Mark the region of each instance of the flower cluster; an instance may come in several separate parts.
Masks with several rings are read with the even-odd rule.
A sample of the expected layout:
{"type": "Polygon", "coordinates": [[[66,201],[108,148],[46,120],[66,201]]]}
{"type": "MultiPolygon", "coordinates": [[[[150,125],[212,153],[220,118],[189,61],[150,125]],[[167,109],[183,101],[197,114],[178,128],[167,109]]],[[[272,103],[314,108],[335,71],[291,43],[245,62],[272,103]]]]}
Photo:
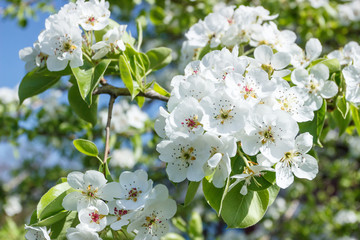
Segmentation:
{"type": "Polygon", "coordinates": [[[25,67],[27,71],[31,71],[37,67],[43,67],[46,65],[49,71],[60,71],[65,69],[69,62],[72,69],[84,65],[83,54],[96,60],[106,56],[108,53],[126,49],[122,37],[125,32],[126,25],[124,25],[110,29],[103,36],[103,40],[93,44],[94,36],[94,31],[102,30],[108,26],[110,14],[109,7],[109,3],[104,0],[91,0],[89,1],[79,0],[75,3],[69,3],[64,5],[58,13],[50,16],[45,23],[45,30],[40,33],[38,37],[38,41],[33,44],[33,47],[27,47],[19,51],[19,58],[27,63],[25,67]]]}
{"type": "MultiPolygon", "coordinates": [[[[295,39],[290,31],[278,31],[273,22],[262,24],[262,20],[271,19],[267,11],[261,8],[249,8],[247,21],[251,19],[257,19],[248,32],[250,45],[260,45],[254,49],[254,57],[240,56],[236,41],[231,52],[226,48],[208,53],[200,60],[191,62],[186,66],[184,75],[174,77],[171,83],[172,90],[168,105],[168,111],[161,109],[161,115],[155,124],[155,130],[164,139],[157,145],[157,150],[160,154],[159,159],[167,163],[166,170],[171,181],[180,182],[186,179],[193,181],[200,181],[206,176],[211,179],[215,187],[223,187],[232,172],[230,159],[238,153],[244,157],[245,165],[243,174],[230,176],[235,179],[234,184],[245,180],[241,193],[245,195],[252,178],[263,175],[268,171],[276,171],[276,184],[284,189],[293,182],[294,176],[312,180],[318,172],[317,160],[307,153],[312,148],[313,136],[308,133],[300,134],[298,123],[314,120],[314,112],[320,109],[325,99],[333,97],[337,94],[338,88],[335,82],[329,80],[329,68],[323,64],[309,65],[317,59],[322,51],[320,42],[316,39],[309,39],[305,51],[294,43],[295,39]],[[256,162],[246,159],[244,155],[255,156],[256,162]],[[291,85],[284,79],[285,75],[293,81],[291,85]]],[[[237,10],[227,7],[216,13],[212,14],[196,25],[188,32],[187,37],[203,36],[198,26],[202,26],[216,16],[218,26],[222,15],[228,13],[226,22],[238,25],[250,25],[238,21],[237,12],[242,11],[242,5],[237,10]]],[[[215,40],[224,41],[225,33],[216,34],[210,39],[210,44],[218,44],[215,40]]]]}
{"type": "MultiPolygon", "coordinates": [[[[176,202],[169,198],[168,191],[165,185],[159,184],[154,187],[152,180],[148,180],[148,176],[146,172],[142,170],[138,170],[134,172],[125,171],[120,175],[119,182],[112,182],[108,183],[103,174],[97,171],[90,170],[84,173],[78,172],[73,172],[68,175],[67,182],[75,190],[64,197],[62,205],[67,211],[77,211],[80,224],[73,228],[67,229],[67,237],[69,240],[74,239],[90,239],[99,240],[100,238],[98,232],[104,230],[108,225],[112,230],[117,231],[127,226],[127,231],[136,233],[135,239],[158,239],[167,233],[169,228],[168,221],[176,212],[176,202]]],[[[45,239],[49,239],[48,232],[44,229],[30,228],[36,232],[27,235],[45,233],[41,235],[45,239]]]]}
{"type": "Polygon", "coordinates": [[[345,80],[346,88],[345,90],[346,94],[345,93],[346,100],[356,105],[360,105],[360,88],[359,90],[360,84],[360,47],[358,43],[354,42],[350,42],[345,45],[343,49],[332,51],[328,56],[328,58],[335,58],[339,60],[340,64],[345,66],[342,71],[343,76],[345,80]]]}

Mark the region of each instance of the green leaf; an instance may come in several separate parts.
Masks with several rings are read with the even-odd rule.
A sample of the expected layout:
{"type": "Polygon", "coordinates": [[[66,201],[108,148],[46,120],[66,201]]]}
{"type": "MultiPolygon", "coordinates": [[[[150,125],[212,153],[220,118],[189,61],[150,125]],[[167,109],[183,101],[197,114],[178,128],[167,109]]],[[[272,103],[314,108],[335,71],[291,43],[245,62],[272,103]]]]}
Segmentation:
{"type": "Polygon", "coordinates": [[[150,13],[150,19],[152,23],[156,25],[160,25],[163,24],[163,21],[166,15],[165,14],[164,9],[158,6],[155,6],[151,8],[150,13]]]}
{"type": "Polygon", "coordinates": [[[171,219],[173,225],[181,231],[184,232],[186,232],[186,228],[187,224],[184,220],[183,218],[179,217],[175,217],[171,219]]]}
{"type": "Polygon", "coordinates": [[[37,206],[37,219],[42,220],[51,216],[63,210],[62,202],[64,197],[73,190],[67,182],[53,186],[47,193],[46,193],[42,196],[37,206]]]}
{"type": "Polygon", "coordinates": [[[275,172],[266,172],[263,176],[257,177],[251,179],[251,183],[248,187],[249,190],[256,191],[261,191],[268,188],[273,185],[273,181],[274,182],[276,177],[275,172]],[[266,179],[265,177],[266,175],[266,179]],[[256,183],[255,181],[256,179],[256,183]],[[261,185],[258,185],[259,184],[261,185]]]}
{"type": "Polygon", "coordinates": [[[170,63],[172,59],[171,52],[173,51],[169,48],[161,47],[157,48],[155,48],[148,51],[146,54],[148,57],[150,61],[150,69],[152,69],[154,71],[160,69],[164,67],[170,63]]]}
{"type": "Polygon", "coordinates": [[[56,223],[65,218],[70,214],[70,212],[66,210],[63,210],[43,220],[36,223],[35,226],[50,226],[55,223],[56,223]]]}
{"type": "Polygon", "coordinates": [[[139,108],[142,108],[145,102],[145,97],[141,96],[136,96],[135,99],[138,104],[139,108]]]}
{"type": "MultiPolygon", "coordinates": [[[[245,228],[251,226],[255,224],[262,219],[267,209],[269,202],[269,192],[267,189],[262,191],[255,191],[248,190],[247,196],[240,194],[241,187],[243,186],[243,183],[239,183],[233,188],[229,191],[224,199],[222,206],[221,216],[229,228],[245,228]]],[[[221,201],[221,198],[224,188],[220,189],[215,188],[214,186],[205,179],[203,179],[203,189],[205,197],[210,206],[214,208],[218,213],[221,201]]]]}
{"type": "Polygon", "coordinates": [[[140,48],[142,43],[143,35],[142,24],[141,20],[136,19],[138,20],[136,20],[138,35],[138,43],[137,50],[140,51],[140,48]]]}
{"type": "Polygon", "coordinates": [[[35,224],[37,221],[38,223],[37,214],[37,210],[35,209],[32,214],[30,220],[30,225],[35,224]]]}
{"type": "Polygon", "coordinates": [[[79,223],[78,217],[76,211],[71,211],[67,216],[54,224],[50,226],[51,232],[51,239],[61,240],[65,240],[68,238],[66,237],[67,229],[68,229],[72,227],[76,227],[79,223]]]}
{"type": "Polygon", "coordinates": [[[68,68],[62,71],[56,72],[51,72],[49,71],[45,68],[41,69],[37,68],[32,71],[26,74],[24,78],[22,80],[19,86],[18,94],[19,96],[20,104],[22,104],[24,100],[31,97],[39,94],[43,92],[51,87],[60,80],[61,76],[70,74],[68,68]]]}
{"type": "Polygon", "coordinates": [[[268,206],[272,205],[278,195],[278,194],[280,190],[280,188],[276,185],[274,185],[270,187],[266,190],[269,192],[269,201],[268,206]]]}
{"type": "Polygon", "coordinates": [[[203,229],[201,217],[199,213],[195,211],[193,211],[189,222],[188,229],[189,236],[192,240],[193,239],[197,237],[202,236],[203,229]]]}
{"type": "Polygon", "coordinates": [[[99,153],[97,146],[92,142],[88,140],[84,139],[77,139],[73,141],[73,144],[78,151],[88,156],[92,156],[97,157],[99,153]]]}
{"type": "Polygon", "coordinates": [[[155,81],[153,88],[154,91],[164,96],[169,97],[170,97],[170,93],[167,91],[157,83],[155,81]]]}
{"type": "Polygon", "coordinates": [[[336,105],[338,110],[341,114],[344,120],[345,118],[346,120],[346,117],[350,110],[349,103],[346,101],[345,96],[340,97],[339,95],[336,100],[336,105]]]}
{"type": "Polygon", "coordinates": [[[91,123],[93,126],[96,125],[97,119],[98,104],[98,100],[99,96],[97,95],[93,97],[93,101],[90,107],[89,107],[87,103],[84,102],[81,96],[77,85],[73,85],[69,90],[68,95],[68,99],[71,107],[74,112],[81,118],[86,121],[91,123]]]}
{"type": "Polygon", "coordinates": [[[89,107],[92,103],[92,96],[93,98],[92,92],[94,91],[95,87],[97,87],[102,77],[111,61],[112,60],[106,59],[101,61],[95,66],[94,66],[90,64],[84,64],[83,66],[76,68],[72,68],[72,71],[76,79],[77,84],[79,88],[80,94],[82,98],[88,105],[89,107]]]}
{"type": "Polygon", "coordinates": [[[351,112],[353,121],[354,121],[355,126],[359,136],[360,136],[360,118],[358,108],[352,104],[351,103],[350,108],[351,112]]]}
{"type": "Polygon", "coordinates": [[[331,73],[336,72],[341,70],[341,67],[338,59],[334,58],[332,59],[327,59],[320,62],[320,63],[325,65],[329,68],[329,72],[331,73]]]}
{"type": "Polygon", "coordinates": [[[304,122],[300,122],[299,125],[300,129],[300,133],[302,133],[309,132],[313,137],[313,143],[322,146],[322,145],[319,139],[324,125],[326,113],[327,105],[325,100],[324,99],[322,107],[314,113],[314,118],[312,121],[304,122]]]}
{"type": "Polygon", "coordinates": [[[119,59],[120,75],[122,80],[126,87],[129,91],[132,97],[133,100],[136,95],[135,94],[134,88],[133,81],[131,74],[131,68],[129,62],[124,55],[121,55],[119,59]]]}
{"type": "MultiPolygon", "coordinates": [[[[101,164],[98,171],[102,173],[105,173],[105,177],[109,182],[113,182],[114,181],[109,170],[108,165],[106,162],[105,164],[101,164]]],[[[109,159],[108,160],[109,162],[109,159]]]]}
{"type": "Polygon", "coordinates": [[[180,235],[176,233],[168,233],[160,239],[165,240],[186,240],[185,238],[180,235]]]}
{"type": "Polygon", "coordinates": [[[195,196],[201,182],[202,181],[196,182],[194,182],[190,181],[188,185],[187,193],[186,194],[184,203],[184,207],[189,205],[193,200],[195,196]]]}
{"type": "MultiPolygon", "coordinates": [[[[337,127],[339,128],[339,136],[341,136],[346,130],[348,128],[351,121],[352,120],[351,115],[350,113],[346,115],[346,117],[344,120],[343,115],[338,109],[336,109],[329,115],[330,117],[329,119],[330,127],[333,128],[333,129],[337,127]]],[[[350,110],[350,107],[349,108],[350,110]]]]}

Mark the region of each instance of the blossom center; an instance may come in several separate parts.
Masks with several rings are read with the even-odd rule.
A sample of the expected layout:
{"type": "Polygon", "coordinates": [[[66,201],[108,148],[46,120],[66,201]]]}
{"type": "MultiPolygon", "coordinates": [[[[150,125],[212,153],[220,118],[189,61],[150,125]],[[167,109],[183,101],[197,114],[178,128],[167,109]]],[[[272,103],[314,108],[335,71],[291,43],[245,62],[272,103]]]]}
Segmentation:
{"type": "Polygon", "coordinates": [[[96,18],[93,16],[91,16],[87,19],[86,24],[90,24],[90,25],[94,26],[96,22],[97,23],[98,22],[96,18]]]}
{"type": "Polygon", "coordinates": [[[197,127],[203,125],[198,121],[198,117],[197,115],[193,115],[193,116],[186,119],[185,120],[184,122],[181,122],[182,125],[187,127],[191,130],[192,130],[197,127]]]}
{"type": "Polygon", "coordinates": [[[220,123],[223,124],[224,124],[225,120],[230,119],[231,119],[234,117],[230,115],[230,113],[232,110],[233,109],[225,110],[222,108],[220,110],[220,114],[216,115],[215,118],[215,119],[220,120],[220,123]]]}
{"type": "Polygon", "coordinates": [[[91,219],[90,223],[93,222],[97,224],[99,224],[101,219],[104,218],[104,215],[99,214],[99,213],[96,209],[95,211],[90,213],[89,215],[91,219]]]}
{"type": "Polygon", "coordinates": [[[195,148],[191,147],[186,150],[183,147],[181,150],[181,158],[186,161],[191,160],[193,161],[196,160],[196,157],[193,155],[194,149],[195,148]]]}
{"type": "Polygon", "coordinates": [[[155,214],[151,214],[153,215],[147,216],[145,217],[145,221],[146,221],[142,226],[150,229],[154,226],[152,225],[155,225],[162,222],[159,218],[157,218],[155,214]]]}
{"type": "Polygon", "coordinates": [[[131,200],[135,202],[137,202],[139,196],[142,192],[141,190],[137,190],[137,188],[133,188],[128,192],[128,196],[127,200],[131,200]]]}
{"type": "Polygon", "coordinates": [[[121,217],[127,214],[128,214],[128,210],[122,209],[117,209],[115,206],[114,211],[114,213],[117,217],[118,222],[120,219],[121,221],[121,217]]]}
{"type": "Polygon", "coordinates": [[[259,132],[259,135],[263,137],[261,141],[262,144],[264,144],[268,142],[268,141],[275,142],[274,135],[272,131],[272,127],[270,126],[264,131],[259,132]]]}
{"type": "Polygon", "coordinates": [[[98,188],[93,189],[92,186],[93,185],[88,185],[88,188],[87,186],[86,191],[82,191],[82,193],[83,195],[88,197],[89,198],[96,198],[97,196],[98,188]]]}

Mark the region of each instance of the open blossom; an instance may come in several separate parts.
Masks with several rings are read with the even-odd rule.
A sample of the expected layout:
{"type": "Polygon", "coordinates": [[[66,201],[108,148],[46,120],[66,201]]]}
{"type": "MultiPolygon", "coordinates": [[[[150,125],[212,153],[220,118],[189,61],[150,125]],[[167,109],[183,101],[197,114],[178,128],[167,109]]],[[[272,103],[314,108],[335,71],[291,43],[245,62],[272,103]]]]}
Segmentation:
{"type": "Polygon", "coordinates": [[[322,46],[319,40],[315,38],[312,38],[307,41],[305,48],[305,51],[298,46],[297,45],[293,45],[290,50],[289,52],[292,56],[291,63],[295,68],[303,68],[307,67],[310,63],[319,57],[322,51],[322,46]]]}
{"type": "Polygon", "coordinates": [[[246,118],[248,114],[248,109],[241,104],[243,102],[238,101],[227,94],[223,92],[215,93],[209,96],[203,98],[200,103],[203,109],[205,114],[203,118],[203,126],[206,131],[210,131],[216,133],[220,135],[226,135],[231,134],[237,132],[244,127],[246,118]]]}
{"type": "Polygon", "coordinates": [[[175,138],[178,136],[188,137],[193,137],[197,135],[202,134],[204,130],[201,123],[203,115],[203,110],[199,103],[196,99],[192,97],[188,97],[180,103],[174,109],[170,114],[168,118],[166,118],[165,123],[166,123],[165,128],[166,135],[170,138],[175,138]]]}
{"type": "Polygon", "coordinates": [[[278,110],[273,111],[270,107],[263,105],[259,105],[254,109],[255,110],[244,129],[245,133],[240,135],[241,145],[244,152],[249,155],[256,155],[260,151],[262,154],[271,159],[280,159],[284,152],[284,142],[293,141],[299,130],[299,128],[295,120],[292,119],[288,113],[278,110]]]}
{"type": "Polygon", "coordinates": [[[163,236],[169,231],[169,225],[168,220],[175,215],[177,207],[176,206],[176,202],[173,200],[168,198],[168,192],[167,188],[163,185],[159,184],[154,188],[150,197],[152,199],[156,199],[156,201],[150,201],[145,205],[144,210],[137,215],[134,221],[129,224],[127,231],[130,232],[136,230],[137,234],[134,240],[140,240],[144,239],[149,240],[159,240],[163,236]]]}
{"type": "Polygon", "coordinates": [[[110,200],[118,200],[120,205],[124,207],[129,210],[133,210],[138,209],[143,207],[148,196],[152,188],[152,184],[153,184],[152,180],[148,180],[148,174],[143,170],[138,170],[134,172],[125,171],[121,174],[119,178],[119,182],[112,182],[108,184],[105,189],[112,194],[110,200]]]}
{"type": "Polygon", "coordinates": [[[34,227],[25,225],[25,230],[27,230],[27,234],[26,232],[25,237],[28,240],[50,240],[50,235],[49,237],[50,230],[46,230],[48,229],[45,227],[34,227]]]}
{"type": "Polygon", "coordinates": [[[254,51],[254,54],[255,60],[261,64],[261,68],[268,72],[269,76],[276,77],[283,77],[287,75],[292,71],[289,70],[281,70],[283,69],[290,64],[291,58],[291,57],[288,53],[282,52],[278,52],[274,54],[273,55],[273,51],[269,46],[265,45],[260,45],[262,46],[258,46],[254,51]]]}
{"type": "Polygon", "coordinates": [[[335,82],[329,80],[329,71],[328,67],[323,64],[318,64],[311,68],[310,73],[304,69],[295,69],[292,74],[291,77],[292,82],[298,86],[298,87],[306,89],[309,97],[306,104],[316,110],[320,109],[323,103],[323,98],[327,99],[335,96],[338,91],[338,88],[335,82]]]}
{"type": "MultiPolygon", "coordinates": [[[[286,188],[293,183],[294,179],[294,175],[300,178],[304,178],[310,180],[314,179],[318,171],[318,164],[315,158],[308,154],[305,154],[311,149],[313,142],[313,137],[308,133],[298,135],[294,142],[289,142],[285,143],[287,146],[288,150],[285,151],[283,157],[277,162],[275,167],[276,175],[276,182],[278,186],[282,188],[286,188]]],[[[269,166],[271,166],[275,163],[263,156],[262,156],[258,157],[259,164],[269,166]]]]}
{"type": "Polygon", "coordinates": [[[115,50],[119,50],[123,51],[125,50],[125,46],[122,37],[124,35],[127,25],[122,25],[109,30],[108,30],[106,34],[103,37],[102,41],[100,41],[94,44],[91,48],[92,49],[96,51],[93,57],[91,58],[95,60],[100,59],[105,56],[110,52],[115,52],[115,50]]]}
{"type": "Polygon", "coordinates": [[[334,58],[338,59],[341,65],[347,65],[351,64],[360,67],[360,47],[358,43],[353,41],[351,41],[344,46],[344,48],[330,52],[327,56],[330,59],[334,59],[334,58]]]}
{"type": "Polygon", "coordinates": [[[108,200],[111,193],[105,190],[104,189],[107,181],[102,173],[93,170],[89,170],[84,173],[78,172],[73,172],[68,175],[67,180],[68,184],[73,188],[77,190],[66,195],[64,199],[62,204],[65,209],[71,211],[79,211],[83,208],[87,208],[89,206],[93,206],[100,203],[97,201],[104,202],[100,199],[108,200]]]}
{"type": "Polygon", "coordinates": [[[108,25],[109,21],[110,13],[109,8],[109,4],[107,1],[103,0],[89,0],[91,1],[77,0],[79,19],[79,23],[83,29],[87,31],[94,30],[100,30],[104,28],[108,25]]]}
{"type": "Polygon", "coordinates": [[[195,138],[185,138],[180,136],[172,140],[164,140],[158,144],[156,149],[160,154],[159,159],[163,161],[168,163],[166,170],[170,180],[176,182],[180,182],[186,179],[193,181],[200,181],[205,175],[203,168],[205,162],[209,159],[210,153],[210,148],[205,140],[207,136],[200,135],[195,138]]]}
{"type": "Polygon", "coordinates": [[[49,71],[59,71],[64,70],[70,61],[70,67],[75,68],[83,65],[82,52],[81,48],[82,46],[82,41],[81,30],[68,19],[63,19],[59,17],[55,16],[52,18],[47,19],[46,25],[47,29],[39,35],[40,51],[48,55],[46,62],[49,71]]]}

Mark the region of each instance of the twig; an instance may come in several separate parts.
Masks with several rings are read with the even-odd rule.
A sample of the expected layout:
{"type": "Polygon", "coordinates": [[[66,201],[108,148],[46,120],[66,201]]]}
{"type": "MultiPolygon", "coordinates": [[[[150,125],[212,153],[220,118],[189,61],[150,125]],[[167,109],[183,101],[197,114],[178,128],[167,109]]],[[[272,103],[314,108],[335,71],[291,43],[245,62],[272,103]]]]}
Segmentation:
{"type": "MultiPolygon", "coordinates": [[[[99,86],[93,93],[93,95],[106,94],[117,97],[120,96],[132,96],[127,88],[120,88],[113,86],[109,84],[105,84],[107,85],[99,86]]],[[[153,90],[150,90],[146,92],[141,92],[137,95],[140,96],[141,96],[152,99],[155,99],[167,102],[169,99],[168,97],[161,95],[153,90]]]]}
{"type": "MultiPolygon", "coordinates": [[[[110,93],[110,99],[109,104],[108,115],[107,122],[105,130],[106,130],[106,135],[105,150],[103,162],[104,166],[106,164],[109,151],[109,147],[110,133],[110,128],[112,116],[113,105],[115,101],[116,97],[115,95],[111,95],[110,93]]],[[[105,170],[105,167],[104,168],[105,170]]]]}

